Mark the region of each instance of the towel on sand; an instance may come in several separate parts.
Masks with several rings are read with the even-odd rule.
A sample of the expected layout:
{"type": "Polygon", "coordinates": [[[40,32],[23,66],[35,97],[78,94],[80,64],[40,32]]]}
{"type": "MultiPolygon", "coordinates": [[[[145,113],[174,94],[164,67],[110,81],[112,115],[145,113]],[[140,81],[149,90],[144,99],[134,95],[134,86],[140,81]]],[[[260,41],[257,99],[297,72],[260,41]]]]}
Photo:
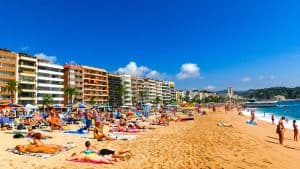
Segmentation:
{"type": "Polygon", "coordinates": [[[132,140],[137,138],[137,136],[135,135],[131,135],[125,132],[111,132],[113,133],[109,133],[109,137],[110,137],[117,140],[132,140]]]}

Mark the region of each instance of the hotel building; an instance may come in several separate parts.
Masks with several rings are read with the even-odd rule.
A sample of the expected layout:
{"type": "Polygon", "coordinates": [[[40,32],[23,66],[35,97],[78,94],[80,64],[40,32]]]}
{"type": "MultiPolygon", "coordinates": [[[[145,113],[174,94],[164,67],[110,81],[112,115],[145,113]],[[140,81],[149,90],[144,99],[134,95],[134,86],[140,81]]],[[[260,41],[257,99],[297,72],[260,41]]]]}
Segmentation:
{"type": "Polygon", "coordinates": [[[122,105],[122,100],[121,96],[119,92],[119,90],[121,86],[121,79],[120,75],[113,74],[109,74],[108,76],[109,96],[109,104],[114,108],[116,108],[122,105]]]}
{"type": "MultiPolygon", "coordinates": [[[[64,92],[67,88],[71,87],[75,87],[78,89],[79,95],[75,97],[74,95],[73,98],[73,104],[75,104],[77,102],[83,102],[83,69],[81,66],[73,64],[66,64],[62,67],[64,67],[63,74],[64,72],[64,92]]],[[[67,105],[72,103],[72,101],[68,95],[65,95],[64,98],[64,104],[67,105]]]]}
{"type": "Polygon", "coordinates": [[[144,103],[153,103],[155,102],[156,94],[156,81],[152,79],[144,79],[144,83],[143,87],[145,95],[145,98],[144,103]]]}
{"type": "Polygon", "coordinates": [[[164,81],[162,85],[163,99],[164,106],[165,105],[170,104],[171,102],[171,92],[170,88],[169,83],[168,81],[164,81]]]}
{"type": "Polygon", "coordinates": [[[43,105],[43,97],[48,94],[49,94],[53,97],[54,103],[55,104],[62,105],[64,100],[64,94],[63,87],[64,89],[63,82],[64,82],[63,75],[63,66],[51,63],[50,62],[50,61],[44,59],[38,58],[37,83],[37,103],[39,106],[43,105]]]}
{"type": "Polygon", "coordinates": [[[169,83],[170,93],[171,99],[171,103],[177,102],[176,101],[176,96],[175,83],[170,81],[167,83],[169,83]]]}
{"type": "Polygon", "coordinates": [[[131,81],[131,76],[129,75],[121,75],[121,83],[123,86],[125,90],[125,93],[122,94],[122,105],[125,106],[132,106],[132,96],[131,81]]]}
{"type": "Polygon", "coordinates": [[[108,98],[109,94],[108,83],[108,73],[106,70],[87,66],[82,66],[83,70],[83,102],[93,102],[99,104],[105,104],[109,102],[108,98]]]}
{"type": "Polygon", "coordinates": [[[163,101],[163,96],[162,85],[162,81],[158,81],[157,79],[156,84],[156,96],[155,101],[156,103],[156,98],[159,98],[160,100],[159,104],[160,103],[164,102],[163,101]]]}
{"type": "Polygon", "coordinates": [[[37,103],[37,78],[36,80],[37,74],[37,58],[27,54],[21,53],[19,53],[18,62],[18,73],[17,80],[22,91],[22,92],[18,94],[17,101],[18,104],[26,105],[27,104],[36,105],[37,103]]]}
{"type": "MultiPolygon", "coordinates": [[[[7,93],[2,91],[3,87],[5,87],[8,81],[11,80],[16,80],[17,75],[16,74],[18,65],[17,64],[17,54],[8,50],[9,49],[0,49],[0,102],[11,102],[10,96],[11,95],[7,93]]],[[[13,99],[14,103],[16,100],[17,94],[13,99]]]]}

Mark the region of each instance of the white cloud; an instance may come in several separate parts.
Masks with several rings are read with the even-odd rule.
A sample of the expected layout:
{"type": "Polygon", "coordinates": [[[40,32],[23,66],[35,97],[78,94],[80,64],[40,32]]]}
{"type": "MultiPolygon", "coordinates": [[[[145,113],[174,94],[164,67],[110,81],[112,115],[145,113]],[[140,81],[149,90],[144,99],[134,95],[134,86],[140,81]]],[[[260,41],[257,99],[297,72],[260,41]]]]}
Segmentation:
{"type": "Polygon", "coordinates": [[[49,60],[51,63],[55,63],[56,62],[56,58],[58,57],[54,56],[47,56],[46,54],[42,53],[38,53],[34,55],[38,58],[49,60]]]}
{"type": "Polygon", "coordinates": [[[154,79],[158,79],[160,80],[165,79],[166,75],[167,74],[161,73],[157,72],[159,71],[153,70],[145,66],[138,66],[134,61],[130,61],[125,67],[118,68],[116,72],[120,74],[126,74],[139,77],[145,77],[154,79]]]}
{"type": "Polygon", "coordinates": [[[251,77],[245,77],[240,80],[245,83],[246,83],[250,81],[251,81],[251,77]]]}
{"type": "Polygon", "coordinates": [[[118,73],[122,74],[126,74],[134,76],[142,77],[146,75],[146,73],[150,71],[150,69],[144,66],[140,66],[138,67],[136,63],[132,61],[130,62],[124,67],[119,68],[117,71],[118,73]]]}
{"type": "Polygon", "coordinates": [[[149,72],[146,76],[148,78],[162,80],[166,78],[166,74],[162,73],[158,73],[160,72],[153,70],[149,72]]]}
{"type": "Polygon", "coordinates": [[[181,80],[189,78],[193,78],[200,77],[200,69],[197,64],[191,63],[184,63],[186,64],[182,64],[181,69],[181,71],[176,75],[179,80],[181,80]]]}
{"type": "Polygon", "coordinates": [[[214,86],[209,85],[209,86],[206,87],[206,90],[213,91],[217,88],[214,86]]]}
{"type": "Polygon", "coordinates": [[[29,49],[29,46],[25,46],[20,49],[23,51],[25,51],[29,49]]]}

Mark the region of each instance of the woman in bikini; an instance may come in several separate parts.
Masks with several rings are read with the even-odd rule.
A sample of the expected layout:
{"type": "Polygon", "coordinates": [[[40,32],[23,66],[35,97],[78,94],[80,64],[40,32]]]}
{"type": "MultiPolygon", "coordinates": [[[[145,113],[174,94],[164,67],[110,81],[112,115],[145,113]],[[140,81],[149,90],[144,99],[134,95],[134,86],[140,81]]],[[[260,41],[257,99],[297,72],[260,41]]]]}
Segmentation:
{"type": "Polygon", "coordinates": [[[112,141],[113,139],[103,133],[103,125],[102,127],[100,123],[96,123],[96,125],[93,132],[94,134],[94,139],[98,139],[96,140],[100,141],[104,138],[106,138],[108,140],[112,141]]]}

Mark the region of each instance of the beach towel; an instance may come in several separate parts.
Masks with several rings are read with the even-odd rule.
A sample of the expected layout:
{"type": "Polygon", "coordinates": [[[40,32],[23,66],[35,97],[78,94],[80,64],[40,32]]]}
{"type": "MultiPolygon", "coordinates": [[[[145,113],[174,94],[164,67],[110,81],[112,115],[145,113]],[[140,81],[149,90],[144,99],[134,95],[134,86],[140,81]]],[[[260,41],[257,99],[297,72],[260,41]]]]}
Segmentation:
{"type": "Polygon", "coordinates": [[[96,162],[81,160],[69,160],[67,161],[74,162],[82,163],[95,164],[103,164],[103,162],[96,162]]]}
{"type": "Polygon", "coordinates": [[[116,140],[132,140],[137,138],[137,136],[135,135],[131,135],[125,132],[126,133],[122,132],[115,132],[107,134],[110,135],[108,136],[116,140]]]}
{"type": "Polygon", "coordinates": [[[64,133],[69,134],[77,134],[81,135],[89,133],[87,131],[87,130],[80,129],[78,130],[69,130],[64,132],[64,133]]]}
{"type": "Polygon", "coordinates": [[[118,127],[113,127],[108,131],[111,132],[120,132],[129,133],[144,132],[149,131],[146,129],[129,129],[125,130],[117,128],[118,127]]]}
{"type": "Polygon", "coordinates": [[[257,125],[256,121],[248,120],[246,123],[250,125],[257,125]]]}
{"type": "Polygon", "coordinates": [[[22,155],[34,156],[42,158],[48,158],[55,155],[60,153],[62,152],[69,151],[69,150],[74,148],[76,147],[75,144],[74,144],[70,142],[63,146],[63,150],[62,151],[55,154],[51,154],[39,153],[29,153],[31,152],[24,153],[19,151],[14,148],[9,148],[5,150],[8,152],[10,152],[15,154],[22,155]]]}

